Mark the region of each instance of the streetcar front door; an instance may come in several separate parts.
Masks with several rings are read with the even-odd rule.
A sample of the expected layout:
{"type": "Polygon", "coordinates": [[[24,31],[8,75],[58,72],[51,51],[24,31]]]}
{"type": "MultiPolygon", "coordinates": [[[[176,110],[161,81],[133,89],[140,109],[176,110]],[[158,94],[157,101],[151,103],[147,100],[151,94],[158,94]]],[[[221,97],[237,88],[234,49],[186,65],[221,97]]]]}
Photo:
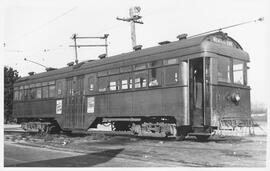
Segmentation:
{"type": "Polygon", "coordinates": [[[67,81],[67,89],[65,101],[66,110],[65,114],[64,123],[64,128],[71,129],[82,129],[83,127],[83,120],[84,122],[83,116],[84,112],[85,112],[83,107],[84,103],[83,88],[83,76],[78,76],[76,77],[68,78],[67,81]]]}
{"type": "Polygon", "coordinates": [[[189,61],[189,98],[190,118],[190,124],[194,127],[202,127],[204,124],[204,90],[203,79],[204,81],[203,72],[203,58],[199,58],[197,59],[193,59],[189,61]]]}

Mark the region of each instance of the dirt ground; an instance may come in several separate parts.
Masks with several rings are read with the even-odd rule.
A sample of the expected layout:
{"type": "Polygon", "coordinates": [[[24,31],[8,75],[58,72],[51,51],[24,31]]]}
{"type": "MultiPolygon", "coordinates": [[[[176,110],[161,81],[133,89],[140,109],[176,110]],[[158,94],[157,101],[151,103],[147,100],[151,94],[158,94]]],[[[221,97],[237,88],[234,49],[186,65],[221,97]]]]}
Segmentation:
{"type": "MultiPolygon", "coordinates": [[[[88,152],[100,152],[104,151],[103,155],[114,155],[109,153],[110,151],[122,149],[116,156],[122,158],[131,158],[137,161],[147,161],[156,162],[159,167],[161,163],[169,163],[175,166],[188,167],[266,167],[266,147],[267,141],[266,136],[246,136],[242,137],[232,136],[217,136],[211,137],[207,142],[199,142],[193,137],[189,137],[184,141],[175,141],[175,139],[147,138],[141,138],[129,136],[116,136],[99,133],[93,133],[89,135],[36,135],[32,135],[24,133],[9,133],[5,132],[5,141],[33,146],[37,146],[54,149],[55,148],[67,151],[88,152]]],[[[138,165],[138,167],[142,167],[144,165],[138,165]]]]}

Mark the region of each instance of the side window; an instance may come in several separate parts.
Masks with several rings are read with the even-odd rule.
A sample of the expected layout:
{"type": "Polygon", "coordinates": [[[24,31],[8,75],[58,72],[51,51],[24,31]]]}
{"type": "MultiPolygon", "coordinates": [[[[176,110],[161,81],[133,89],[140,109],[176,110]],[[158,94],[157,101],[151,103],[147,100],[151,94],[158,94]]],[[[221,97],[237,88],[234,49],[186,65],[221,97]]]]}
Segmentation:
{"type": "Polygon", "coordinates": [[[138,64],[134,65],[134,70],[139,70],[146,69],[146,64],[138,64]]]}
{"type": "Polygon", "coordinates": [[[231,76],[230,72],[231,68],[231,60],[229,58],[221,57],[219,58],[218,59],[218,81],[223,82],[225,82],[230,83],[231,81],[231,76]]]}
{"type": "Polygon", "coordinates": [[[50,98],[55,97],[55,85],[49,85],[49,96],[50,98]]]}
{"type": "Polygon", "coordinates": [[[25,100],[23,99],[24,95],[24,91],[23,86],[21,86],[19,92],[19,99],[17,100],[25,100]]]}
{"type": "Polygon", "coordinates": [[[124,74],[120,75],[119,79],[120,78],[121,79],[120,84],[121,84],[121,88],[122,90],[131,89],[132,87],[132,76],[131,75],[133,74],[129,73],[124,74]]]}
{"type": "Polygon", "coordinates": [[[120,90],[120,86],[119,75],[115,76],[111,76],[110,79],[109,87],[110,91],[120,90]]]}
{"type": "Polygon", "coordinates": [[[151,68],[149,71],[149,87],[157,86],[161,85],[162,72],[162,68],[151,68]]]}
{"type": "Polygon", "coordinates": [[[30,98],[30,92],[29,85],[25,85],[24,88],[25,88],[24,95],[24,100],[29,100],[30,98]]]}
{"type": "Polygon", "coordinates": [[[39,99],[43,96],[42,95],[41,83],[36,83],[36,94],[35,99],[39,99]]]}
{"type": "Polygon", "coordinates": [[[49,90],[48,92],[48,86],[43,86],[42,89],[42,97],[44,98],[48,98],[49,96],[49,92],[48,94],[49,90]]]}
{"type": "Polygon", "coordinates": [[[164,60],[164,65],[168,65],[177,64],[178,62],[178,58],[174,58],[170,59],[164,60]]]}
{"type": "Polygon", "coordinates": [[[90,91],[94,91],[95,79],[95,77],[92,77],[92,76],[88,78],[88,90],[90,91]]]}
{"type": "Polygon", "coordinates": [[[42,97],[42,88],[40,87],[39,86],[36,90],[36,98],[39,99],[42,97]]]}
{"type": "Polygon", "coordinates": [[[172,65],[174,66],[169,66],[164,68],[164,70],[165,80],[164,78],[165,85],[177,84],[179,81],[179,66],[177,65],[172,65]]]}
{"type": "Polygon", "coordinates": [[[125,80],[121,80],[121,89],[123,90],[128,89],[128,80],[126,78],[125,80]]]}
{"type": "Polygon", "coordinates": [[[49,84],[49,98],[51,98],[55,97],[55,89],[56,89],[55,85],[55,81],[51,81],[47,84],[49,84]]]}
{"type": "Polygon", "coordinates": [[[146,69],[145,71],[135,72],[134,75],[134,87],[137,88],[142,88],[147,87],[147,79],[148,75],[147,75],[148,73],[146,69]]]}
{"type": "Polygon", "coordinates": [[[62,95],[63,91],[63,85],[62,81],[58,81],[60,82],[57,82],[57,95],[62,95]]]}
{"type": "Polygon", "coordinates": [[[131,72],[132,70],[132,66],[124,66],[126,67],[121,67],[120,70],[121,73],[126,72],[131,72]]]}
{"type": "Polygon", "coordinates": [[[17,88],[14,88],[14,93],[13,100],[19,100],[19,92],[17,88]]]}
{"type": "Polygon", "coordinates": [[[102,77],[98,78],[98,90],[99,92],[103,92],[107,91],[108,83],[108,77],[102,77]]]}
{"type": "Polygon", "coordinates": [[[244,84],[244,62],[239,60],[235,60],[234,58],[233,63],[233,82],[237,84],[244,84]]]}
{"type": "Polygon", "coordinates": [[[108,71],[110,75],[111,74],[118,74],[119,72],[119,68],[114,68],[116,69],[112,69],[108,71]]]}
{"type": "Polygon", "coordinates": [[[162,60],[157,60],[159,61],[153,61],[148,63],[148,67],[150,68],[154,67],[158,67],[162,65],[162,60]]]}
{"type": "Polygon", "coordinates": [[[36,91],[35,84],[30,84],[30,99],[35,99],[36,95],[36,91]]]}

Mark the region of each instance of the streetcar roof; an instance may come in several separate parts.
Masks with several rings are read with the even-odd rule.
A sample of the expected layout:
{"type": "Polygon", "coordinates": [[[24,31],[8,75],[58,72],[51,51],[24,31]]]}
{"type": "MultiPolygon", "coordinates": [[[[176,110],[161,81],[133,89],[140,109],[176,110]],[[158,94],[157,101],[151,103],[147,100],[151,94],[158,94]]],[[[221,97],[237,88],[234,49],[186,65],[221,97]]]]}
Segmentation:
{"type": "MultiPolygon", "coordinates": [[[[235,49],[239,51],[238,55],[243,56],[242,59],[249,61],[249,57],[247,53],[243,51],[242,50],[242,46],[241,48],[240,44],[230,37],[225,33],[220,32],[216,32],[216,33],[209,34],[196,37],[183,39],[165,44],[163,45],[156,46],[135,51],[124,53],[98,60],[82,62],[76,65],[70,66],[65,67],[50,71],[46,72],[38,73],[30,76],[26,76],[21,78],[16,81],[18,82],[16,83],[45,77],[54,76],[60,74],[68,73],[74,71],[75,68],[77,70],[75,71],[83,70],[87,68],[92,68],[99,66],[122,61],[150,55],[158,54],[159,53],[163,53],[167,51],[170,51],[192,47],[200,47],[200,50],[203,43],[206,42],[206,44],[210,41],[220,41],[219,44],[223,43],[227,43],[226,42],[222,42],[222,38],[221,40],[210,40],[210,38],[216,35],[225,35],[227,39],[231,41],[235,49]]],[[[228,47],[224,46],[226,49],[230,48],[232,47],[228,47]]],[[[220,45],[216,45],[218,46],[220,47],[220,45]]]]}

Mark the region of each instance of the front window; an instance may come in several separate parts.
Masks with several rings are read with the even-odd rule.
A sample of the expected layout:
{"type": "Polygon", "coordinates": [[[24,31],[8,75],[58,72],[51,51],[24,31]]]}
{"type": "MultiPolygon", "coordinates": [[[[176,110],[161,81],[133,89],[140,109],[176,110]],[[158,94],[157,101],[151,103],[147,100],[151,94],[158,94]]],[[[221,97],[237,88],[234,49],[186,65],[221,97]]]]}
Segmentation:
{"type": "Polygon", "coordinates": [[[231,81],[230,71],[231,65],[230,65],[231,63],[229,58],[225,58],[225,57],[223,58],[218,58],[218,81],[223,82],[225,82],[230,83],[231,81]]]}
{"type": "Polygon", "coordinates": [[[239,60],[233,60],[233,73],[234,83],[239,84],[244,84],[244,62],[239,60]]]}

